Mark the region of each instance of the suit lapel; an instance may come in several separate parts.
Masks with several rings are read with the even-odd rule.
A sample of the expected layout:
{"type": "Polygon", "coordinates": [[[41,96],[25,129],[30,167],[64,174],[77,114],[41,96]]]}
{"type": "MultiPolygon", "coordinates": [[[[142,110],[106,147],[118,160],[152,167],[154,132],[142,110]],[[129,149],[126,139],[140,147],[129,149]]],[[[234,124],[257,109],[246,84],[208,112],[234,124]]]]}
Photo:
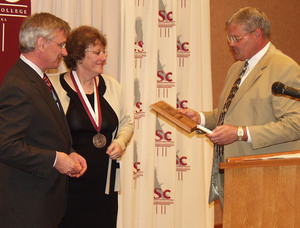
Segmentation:
{"type": "MultiPolygon", "coordinates": [[[[272,44],[271,44],[267,52],[266,53],[259,61],[249,74],[242,84],[242,85],[237,92],[228,110],[227,114],[231,112],[231,111],[234,107],[244,95],[245,97],[248,90],[249,90],[262,75],[264,70],[268,65],[276,49],[272,44]]],[[[229,90],[230,92],[230,87],[229,90]]]]}
{"type": "MultiPolygon", "coordinates": [[[[67,126],[64,128],[66,131],[67,135],[69,139],[69,142],[72,142],[72,137],[70,132],[69,127],[64,111],[63,107],[59,99],[59,98],[58,94],[57,94],[55,89],[53,85],[52,86],[53,92],[55,95],[56,96],[59,107],[59,110],[62,117],[63,123],[64,121],[64,126],[67,126]]],[[[73,143],[70,143],[70,147],[71,145],[73,143]]]]}
{"type": "MultiPolygon", "coordinates": [[[[21,60],[19,60],[19,65],[22,69],[28,79],[28,83],[32,83],[31,88],[35,88],[41,95],[41,96],[45,101],[45,107],[48,106],[49,110],[49,114],[52,114],[57,121],[61,130],[63,133],[69,140],[70,142],[71,137],[68,128],[68,126],[65,120],[65,116],[63,112],[58,107],[53,97],[52,93],[49,92],[49,89],[40,76],[29,66],[21,60]]],[[[56,97],[57,95],[55,91],[56,97]]],[[[61,108],[61,103],[60,106],[61,108]]]]}
{"type": "MultiPolygon", "coordinates": [[[[39,92],[42,96],[46,103],[48,104],[49,108],[50,111],[61,126],[64,126],[64,121],[63,123],[62,117],[62,113],[61,113],[59,108],[56,103],[52,94],[53,93],[50,93],[48,88],[46,84],[39,78],[40,79],[36,82],[35,83],[35,87],[39,92]],[[61,125],[62,123],[63,125],[61,125]]],[[[64,129],[64,127],[61,128],[64,129]]]]}

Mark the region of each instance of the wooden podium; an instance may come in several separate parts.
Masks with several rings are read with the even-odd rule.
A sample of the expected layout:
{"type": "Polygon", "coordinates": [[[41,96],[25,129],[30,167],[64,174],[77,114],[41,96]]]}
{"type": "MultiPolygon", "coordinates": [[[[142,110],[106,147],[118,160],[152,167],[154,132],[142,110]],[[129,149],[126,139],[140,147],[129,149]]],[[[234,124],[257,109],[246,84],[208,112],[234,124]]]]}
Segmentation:
{"type": "Polygon", "coordinates": [[[258,228],[285,227],[289,228],[296,227],[300,227],[300,151],[287,152],[261,155],[238,157],[228,158],[226,162],[220,164],[220,169],[224,169],[225,176],[224,191],[223,228],[237,228],[249,227],[258,228]]]}

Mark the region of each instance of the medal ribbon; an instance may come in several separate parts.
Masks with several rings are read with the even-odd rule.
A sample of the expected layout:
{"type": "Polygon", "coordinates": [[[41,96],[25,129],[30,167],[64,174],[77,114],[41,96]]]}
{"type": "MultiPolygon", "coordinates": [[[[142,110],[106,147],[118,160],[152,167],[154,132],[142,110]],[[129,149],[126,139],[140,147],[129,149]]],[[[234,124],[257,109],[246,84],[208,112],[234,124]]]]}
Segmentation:
{"type": "Polygon", "coordinates": [[[77,75],[76,71],[71,71],[70,73],[72,81],[74,85],[81,102],[93,125],[97,132],[99,133],[101,128],[102,118],[100,103],[99,97],[98,90],[96,87],[96,78],[94,78],[94,111],[92,108],[90,102],[89,102],[80,82],[77,75]]]}

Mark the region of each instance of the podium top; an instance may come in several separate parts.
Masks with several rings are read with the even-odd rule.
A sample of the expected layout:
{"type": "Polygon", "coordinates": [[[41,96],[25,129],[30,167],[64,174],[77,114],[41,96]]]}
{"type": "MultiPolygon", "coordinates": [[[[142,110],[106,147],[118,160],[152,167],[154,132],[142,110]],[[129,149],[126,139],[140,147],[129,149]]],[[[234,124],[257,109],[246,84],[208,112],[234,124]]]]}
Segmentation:
{"type": "Polygon", "coordinates": [[[300,165],[300,151],[290,151],[288,152],[282,152],[266,154],[256,155],[233,157],[227,158],[226,162],[220,163],[220,169],[232,168],[253,167],[275,166],[288,165],[300,165]]]}

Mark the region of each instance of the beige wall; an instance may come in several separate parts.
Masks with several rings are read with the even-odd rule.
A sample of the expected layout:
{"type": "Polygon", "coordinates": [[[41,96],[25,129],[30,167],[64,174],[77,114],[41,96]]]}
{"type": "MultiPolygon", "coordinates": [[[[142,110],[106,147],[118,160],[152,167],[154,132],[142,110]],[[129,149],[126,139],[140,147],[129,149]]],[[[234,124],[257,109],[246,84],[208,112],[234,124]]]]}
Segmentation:
{"type": "Polygon", "coordinates": [[[221,89],[228,70],[234,61],[227,44],[225,23],[230,16],[238,9],[247,6],[257,7],[266,13],[271,23],[271,42],[280,50],[294,59],[300,65],[300,0],[288,0],[284,1],[278,0],[232,0],[210,0],[211,16],[211,41],[212,63],[213,100],[214,108],[217,105],[221,89]]]}

